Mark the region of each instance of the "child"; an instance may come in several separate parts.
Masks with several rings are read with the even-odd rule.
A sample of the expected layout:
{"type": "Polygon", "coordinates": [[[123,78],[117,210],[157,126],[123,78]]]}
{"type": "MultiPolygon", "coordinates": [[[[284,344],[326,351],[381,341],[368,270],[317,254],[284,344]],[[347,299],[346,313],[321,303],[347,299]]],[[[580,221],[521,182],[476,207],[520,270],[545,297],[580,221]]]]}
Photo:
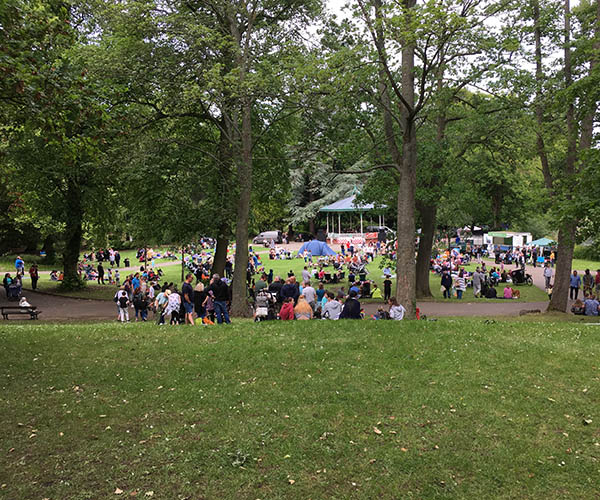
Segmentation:
{"type": "Polygon", "coordinates": [[[118,286],[120,286],[120,274],[119,269],[116,269],[115,272],[114,276],[115,280],[115,284],[118,286]]]}

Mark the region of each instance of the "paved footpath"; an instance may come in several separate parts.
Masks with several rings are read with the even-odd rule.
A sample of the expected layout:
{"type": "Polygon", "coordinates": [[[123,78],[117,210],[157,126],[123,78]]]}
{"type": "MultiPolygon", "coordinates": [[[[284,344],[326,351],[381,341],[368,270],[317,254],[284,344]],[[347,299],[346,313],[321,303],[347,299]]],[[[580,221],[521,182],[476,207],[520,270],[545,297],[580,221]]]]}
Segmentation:
{"type": "MultiPolygon", "coordinates": [[[[115,320],[117,315],[116,305],[112,301],[68,298],[38,293],[31,291],[25,291],[26,299],[41,311],[40,319],[56,321],[115,320]]],[[[518,316],[522,310],[537,310],[544,311],[547,306],[547,302],[535,302],[531,303],[515,302],[498,303],[486,302],[482,298],[480,301],[472,302],[453,300],[446,302],[424,302],[418,303],[421,313],[431,317],[464,316],[484,317],[501,316],[518,316]]],[[[364,303],[366,315],[374,314],[380,304],[370,303],[364,303]]],[[[11,305],[16,306],[16,302],[7,302],[3,288],[0,292],[0,306],[11,305]]],[[[133,308],[130,314],[133,320],[133,308]]]]}

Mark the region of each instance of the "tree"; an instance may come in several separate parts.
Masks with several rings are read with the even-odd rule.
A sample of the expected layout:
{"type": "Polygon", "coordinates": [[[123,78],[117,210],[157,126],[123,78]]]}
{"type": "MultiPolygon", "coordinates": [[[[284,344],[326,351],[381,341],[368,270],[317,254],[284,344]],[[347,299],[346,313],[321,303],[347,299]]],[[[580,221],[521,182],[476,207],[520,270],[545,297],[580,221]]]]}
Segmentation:
{"type": "Polygon", "coordinates": [[[550,2],[541,7],[539,0],[532,0],[527,6],[528,17],[534,23],[532,27],[535,69],[534,80],[534,106],[537,124],[537,149],[547,191],[553,206],[553,212],[558,222],[558,256],[552,298],[548,309],[566,312],[568,307],[568,295],[571,267],[578,223],[587,211],[585,205],[576,202],[583,186],[579,181],[585,168],[584,164],[594,143],[594,127],[599,99],[597,82],[599,73],[598,58],[600,54],[600,2],[582,3],[578,11],[572,12],[569,0],[564,0],[561,10],[559,2],[550,2]],[[562,47],[563,55],[560,66],[553,74],[544,62],[546,57],[552,55],[543,52],[549,41],[552,50],[562,47]],[[559,19],[563,22],[562,29],[554,23],[559,19]],[[574,31],[573,20],[580,30],[574,31]]]}
{"type": "Polygon", "coordinates": [[[43,215],[49,216],[62,226],[64,279],[62,286],[69,288],[81,286],[77,271],[84,224],[89,220],[103,218],[109,213],[111,174],[103,163],[107,146],[107,140],[114,132],[110,127],[105,102],[102,98],[101,82],[90,80],[80,49],[80,33],[76,26],[82,15],[72,6],[59,1],[45,2],[13,0],[3,7],[2,13],[4,41],[10,49],[1,69],[9,76],[1,91],[5,99],[11,104],[8,153],[15,168],[15,177],[23,188],[26,203],[43,215]]]}

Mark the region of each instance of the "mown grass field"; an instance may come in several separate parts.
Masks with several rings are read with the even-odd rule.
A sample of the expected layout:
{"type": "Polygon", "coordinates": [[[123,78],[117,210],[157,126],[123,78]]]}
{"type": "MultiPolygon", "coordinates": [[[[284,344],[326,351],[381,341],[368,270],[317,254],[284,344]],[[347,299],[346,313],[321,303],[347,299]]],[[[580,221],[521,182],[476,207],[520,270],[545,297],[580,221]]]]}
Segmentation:
{"type": "Polygon", "coordinates": [[[434,322],[278,322],[255,324],[244,321],[225,327],[203,328],[105,324],[0,324],[1,427],[0,496],[13,499],[184,498],[298,499],[313,498],[598,498],[600,463],[599,327],[562,322],[484,322],[480,320],[446,320],[434,322]]]}

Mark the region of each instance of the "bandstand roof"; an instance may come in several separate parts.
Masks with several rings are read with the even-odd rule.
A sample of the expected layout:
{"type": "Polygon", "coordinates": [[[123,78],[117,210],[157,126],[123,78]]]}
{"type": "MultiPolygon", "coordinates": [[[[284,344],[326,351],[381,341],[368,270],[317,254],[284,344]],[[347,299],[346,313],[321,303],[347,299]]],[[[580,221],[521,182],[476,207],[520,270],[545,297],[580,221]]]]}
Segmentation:
{"type": "Polygon", "coordinates": [[[352,194],[351,196],[335,202],[329,205],[323,207],[318,211],[323,212],[362,212],[369,211],[375,209],[375,205],[369,203],[365,204],[361,204],[356,202],[356,194],[352,194]]]}

